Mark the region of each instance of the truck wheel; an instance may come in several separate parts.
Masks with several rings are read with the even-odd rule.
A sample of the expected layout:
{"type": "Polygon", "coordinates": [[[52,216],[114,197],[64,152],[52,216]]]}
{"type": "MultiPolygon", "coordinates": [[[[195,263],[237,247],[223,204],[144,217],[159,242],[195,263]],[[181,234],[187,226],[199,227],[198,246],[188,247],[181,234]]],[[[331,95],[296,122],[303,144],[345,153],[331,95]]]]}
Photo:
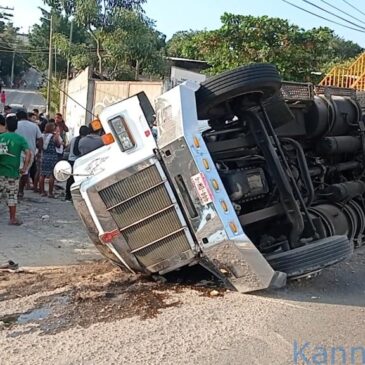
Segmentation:
{"type": "Polygon", "coordinates": [[[196,94],[197,110],[199,119],[210,119],[216,117],[216,113],[220,105],[239,96],[246,94],[250,94],[258,92],[263,94],[263,99],[270,97],[281,88],[281,78],[275,66],[270,64],[251,64],[229,71],[213,77],[202,83],[196,94]]]}
{"type": "Polygon", "coordinates": [[[346,236],[333,236],[321,239],[301,247],[284,252],[268,255],[265,257],[274,270],[284,272],[287,274],[288,278],[293,278],[314,272],[348,258],[352,255],[353,249],[353,245],[346,236]]]}

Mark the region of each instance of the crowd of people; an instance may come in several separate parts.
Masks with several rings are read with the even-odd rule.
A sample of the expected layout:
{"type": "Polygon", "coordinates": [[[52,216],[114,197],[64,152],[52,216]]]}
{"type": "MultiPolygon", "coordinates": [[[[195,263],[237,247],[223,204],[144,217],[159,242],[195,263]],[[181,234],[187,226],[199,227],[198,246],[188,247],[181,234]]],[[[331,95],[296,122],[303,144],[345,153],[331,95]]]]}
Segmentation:
{"type": "MultiPolygon", "coordinates": [[[[4,115],[0,114],[0,199],[4,194],[9,210],[9,225],[19,225],[23,223],[16,217],[16,208],[19,198],[23,198],[25,189],[30,189],[44,197],[55,198],[54,191],[55,179],[53,173],[56,162],[66,158],[72,166],[77,158],[90,152],[103,145],[100,133],[94,132],[90,126],[82,126],[79,131],[79,135],[75,137],[68,143],[67,138],[68,128],[61,113],[56,113],[54,118],[47,119],[44,115],[40,114],[38,109],[28,112],[21,110],[14,114],[9,106],[4,106],[4,115]],[[48,189],[46,192],[46,178],[48,182],[48,189]]],[[[72,175],[66,185],[65,200],[72,200],[70,187],[74,181],[72,175]]]]}

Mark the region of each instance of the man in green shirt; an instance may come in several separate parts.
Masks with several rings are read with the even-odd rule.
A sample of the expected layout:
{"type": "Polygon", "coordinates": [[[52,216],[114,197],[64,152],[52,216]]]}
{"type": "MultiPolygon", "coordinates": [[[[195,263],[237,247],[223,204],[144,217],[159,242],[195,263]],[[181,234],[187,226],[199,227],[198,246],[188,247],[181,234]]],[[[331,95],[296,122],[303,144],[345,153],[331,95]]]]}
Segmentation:
{"type": "Polygon", "coordinates": [[[0,197],[5,194],[9,211],[10,218],[9,223],[11,225],[20,225],[21,223],[16,217],[16,210],[19,181],[19,174],[27,170],[30,161],[31,153],[25,139],[21,136],[15,133],[17,126],[17,120],[15,115],[9,115],[6,119],[6,132],[0,135],[0,197]],[[25,161],[22,169],[19,169],[20,166],[21,152],[25,152],[25,161]]]}

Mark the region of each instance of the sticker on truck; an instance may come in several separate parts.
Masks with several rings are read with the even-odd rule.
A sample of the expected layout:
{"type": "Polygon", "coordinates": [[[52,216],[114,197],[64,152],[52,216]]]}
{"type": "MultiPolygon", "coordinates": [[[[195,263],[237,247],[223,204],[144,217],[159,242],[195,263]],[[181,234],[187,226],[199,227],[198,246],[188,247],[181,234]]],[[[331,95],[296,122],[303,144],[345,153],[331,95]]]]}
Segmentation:
{"type": "Polygon", "coordinates": [[[200,201],[201,205],[207,205],[213,201],[213,196],[205,177],[203,173],[199,173],[191,177],[192,184],[194,185],[196,191],[200,201]]]}

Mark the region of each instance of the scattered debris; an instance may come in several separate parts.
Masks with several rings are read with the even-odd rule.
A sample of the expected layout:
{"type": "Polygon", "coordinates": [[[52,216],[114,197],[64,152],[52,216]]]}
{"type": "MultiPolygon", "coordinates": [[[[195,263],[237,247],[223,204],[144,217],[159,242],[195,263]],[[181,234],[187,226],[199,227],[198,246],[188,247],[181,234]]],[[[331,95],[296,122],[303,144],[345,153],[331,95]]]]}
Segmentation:
{"type": "Polygon", "coordinates": [[[225,293],[222,288],[212,289],[212,282],[207,280],[200,280],[200,284],[204,283],[208,285],[196,287],[195,283],[185,284],[170,282],[164,277],[156,276],[153,281],[148,277],[127,273],[105,261],[97,261],[76,266],[47,268],[33,270],[31,275],[27,270],[21,278],[8,275],[4,281],[0,281],[0,301],[32,295],[42,292],[57,292],[57,293],[39,297],[36,301],[34,307],[22,313],[14,313],[0,317],[6,328],[11,328],[29,323],[36,324],[32,327],[32,331],[39,330],[45,334],[51,334],[63,331],[76,326],[87,327],[96,322],[109,322],[119,319],[136,316],[145,319],[156,317],[162,309],[181,305],[176,295],[187,289],[192,289],[208,297],[222,297],[225,293]]]}

